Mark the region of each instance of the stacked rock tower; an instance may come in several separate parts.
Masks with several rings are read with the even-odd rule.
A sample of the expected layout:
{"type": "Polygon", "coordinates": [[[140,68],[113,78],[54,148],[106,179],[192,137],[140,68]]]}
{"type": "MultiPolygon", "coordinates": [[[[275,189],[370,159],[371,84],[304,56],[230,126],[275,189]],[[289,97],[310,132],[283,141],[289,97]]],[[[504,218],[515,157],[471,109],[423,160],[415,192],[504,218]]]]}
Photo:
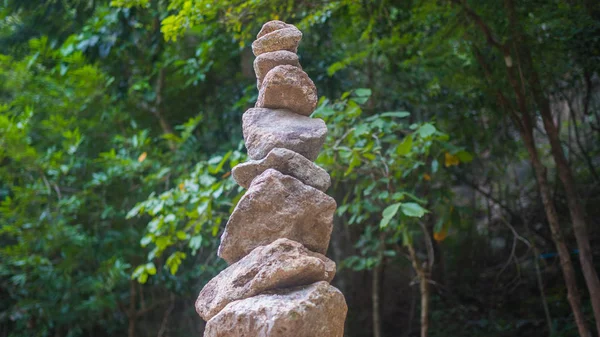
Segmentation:
{"type": "Polygon", "coordinates": [[[309,117],[316,108],[318,96],[315,85],[301,67],[296,53],[302,34],[295,26],[279,21],[270,21],[263,26],[252,46],[256,58],[254,64],[259,94],[255,107],[246,111],[243,116],[243,133],[250,160],[233,168],[233,178],[247,190],[233,211],[221,239],[218,255],[231,264],[202,289],[196,302],[196,311],[207,322],[204,337],[342,337],[347,309],[344,297],[340,291],[329,284],[336,271],[335,263],[324,255],[328,248],[336,205],[334,199],[324,193],[330,186],[330,175],[312,162],[318,155],[325,140],[327,129],[323,120],[309,117]]]}

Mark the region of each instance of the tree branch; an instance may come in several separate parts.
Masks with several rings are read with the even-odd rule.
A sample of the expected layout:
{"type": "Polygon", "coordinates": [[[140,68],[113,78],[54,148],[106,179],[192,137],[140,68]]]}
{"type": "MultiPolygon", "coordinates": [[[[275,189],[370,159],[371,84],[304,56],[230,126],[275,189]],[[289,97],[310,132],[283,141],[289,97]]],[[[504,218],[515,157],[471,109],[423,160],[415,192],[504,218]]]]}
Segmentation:
{"type": "Polygon", "coordinates": [[[496,39],[490,28],[477,13],[464,2],[457,0],[449,0],[454,4],[459,6],[463,8],[463,9],[467,15],[484,34],[488,43],[493,46],[500,50],[504,53],[506,47],[496,39]]]}

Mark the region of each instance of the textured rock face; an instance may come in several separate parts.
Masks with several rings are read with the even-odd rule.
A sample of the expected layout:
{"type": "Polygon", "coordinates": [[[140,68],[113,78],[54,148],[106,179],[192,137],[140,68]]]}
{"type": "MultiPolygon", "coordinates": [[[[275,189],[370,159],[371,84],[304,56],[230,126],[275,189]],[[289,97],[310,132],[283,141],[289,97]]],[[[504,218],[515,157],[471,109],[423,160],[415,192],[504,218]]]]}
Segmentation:
{"type": "Polygon", "coordinates": [[[297,67],[290,65],[277,66],[267,73],[262,83],[256,105],[256,107],[279,109],[286,109],[305,116],[310,116],[316,107],[318,99],[316,88],[313,82],[303,70],[297,67]]]}
{"type": "Polygon", "coordinates": [[[207,321],[204,337],[343,337],[347,306],[340,291],[329,285],[335,273],[335,263],[324,256],[329,244],[336,204],[334,199],[323,193],[331,185],[331,179],[327,172],[313,163],[319,153],[327,135],[327,128],[323,120],[309,117],[316,108],[318,97],[315,85],[302,69],[296,51],[303,34],[294,26],[280,21],[271,21],[264,24],[252,46],[256,58],[254,66],[259,91],[256,106],[243,114],[243,135],[250,160],[233,168],[233,178],[243,187],[248,189],[231,214],[221,238],[218,255],[231,264],[201,290],[195,305],[198,314],[207,321]]]}
{"type": "Polygon", "coordinates": [[[274,20],[268,22],[263,25],[261,29],[257,35],[257,39],[258,39],[267,34],[279,29],[288,28],[292,27],[295,28],[294,26],[278,20],[274,20]]]}
{"type": "Polygon", "coordinates": [[[257,160],[264,158],[273,148],[285,148],[291,150],[300,154],[312,161],[316,159],[326,138],[327,132],[327,128],[323,120],[304,116],[285,110],[277,110],[261,108],[253,108],[246,111],[243,116],[243,133],[246,147],[249,155],[252,159],[257,160]]]}
{"type": "Polygon", "coordinates": [[[233,177],[239,185],[247,189],[254,178],[270,168],[277,170],[283,174],[291,176],[299,180],[303,183],[325,192],[329,188],[331,181],[329,174],[323,169],[301,155],[293,151],[283,148],[273,148],[264,159],[255,161],[249,161],[238,165],[233,168],[232,173],[233,177]]]}
{"type": "Polygon", "coordinates": [[[283,174],[273,169],[268,169],[259,176],[255,178],[247,192],[239,201],[230,218],[221,239],[218,255],[230,264],[239,260],[256,247],[268,244],[279,238],[286,238],[299,242],[311,250],[322,254],[326,254],[333,225],[333,217],[336,206],[335,200],[321,191],[304,184],[295,178],[283,174]]]}
{"type": "Polygon", "coordinates": [[[228,304],[234,301],[243,299],[257,295],[265,291],[280,288],[291,287],[313,283],[319,281],[331,281],[335,273],[335,263],[323,255],[312,252],[299,243],[286,239],[279,239],[268,245],[257,247],[249,254],[223,271],[209,282],[201,291],[196,302],[196,310],[201,317],[208,321],[228,304]]]}
{"type": "Polygon", "coordinates": [[[254,69],[257,79],[257,87],[260,89],[265,76],[269,71],[278,66],[283,65],[288,65],[296,67],[301,69],[298,57],[295,53],[289,51],[281,50],[279,51],[270,52],[259,55],[255,60],[253,65],[254,69]]]}
{"type": "Polygon", "coordinates": [[[299,43],[302,38],[302,33],[295,27],[290,25],[290,27],[275,30],[260,37],[252,43],[252,49],[255,56],[258,56],[264,53],[282,50],[287,50],[296,54],[299,43]]]}
{"type": "Polygon", "coordinates": [[[343,337],[344,325],[347,308],[344,298],[340,291],[325,282],[319,282],[305,287],[281,290],[234,302],[228,305],[207,323],[204,337],[343,337]]]}

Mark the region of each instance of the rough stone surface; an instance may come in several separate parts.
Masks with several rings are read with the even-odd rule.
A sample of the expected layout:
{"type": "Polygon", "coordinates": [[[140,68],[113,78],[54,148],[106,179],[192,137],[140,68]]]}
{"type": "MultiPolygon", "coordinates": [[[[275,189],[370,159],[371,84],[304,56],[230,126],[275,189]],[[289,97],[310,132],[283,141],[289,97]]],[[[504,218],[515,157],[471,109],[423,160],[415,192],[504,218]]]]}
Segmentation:
{"type": "Polygon", "coordinates": [[[317,106],[318,97],[316,88],[314,84],[307,74],[300,68],[290,65],[281,65],[274,68],[268,72],[263,81],[259,91],[256,107],[279,109],[286,109],[305,116],[310,116],[317,106]]]}
{"type": "Polygon", "coordinates": [[[257,87],[260,89],[264,78],[269,71],[277,66],[282,65],[288,65],[296,67],[301,69],[301,67],[297,54],[289,51],[283,50],[278,51],[270,52],[259,55],[255,60],[253,65],[256,77],[257,77],[257,87]]]}
{"type": "Polygon", "coordinates": [[[243,133],[250,160],[233,168],[233,178],[248,191],[239,201],[228,221],[217,254],[231,265],[216,276],[200,291],[196,304],[197,313],[208,322],[205,329],[204,337],[343,337],[347,305],[341,292],[329,284],[335,273],[335,263],[323,255],[328,249],[336,206],[335,200],[324,193],[331,184],[331,179],[327,172],[313,163],[319,154],[327,134],[327,128],[323,120],[309,117],[316,109],[318,98],[315,85],[302,68],[296,53],[303,34],[294,26],[278,20],[265,23],[251,47],[256,58],[254,66],[259,92],[255,108],[247,110],[243,116],[243,133]]]}
{"type": "Polygon", "coordinates": [[[263,158],[274,148],[285,148],[291,150],[300,154],[312,161],[316,159],[321,149],[327,134],[327,128],[323,120],[304,116],[282,109],[251,108],[243,114],[243,132],[246,148],[251,159],[258,160],[263,158]]]}
{"type": "Polygon", "coordinates": [[[281,50],[285,50],[296,53],[299,44],[303,34],[295,27],[290,25],[290,27],[275,30],[260,37],[252,43],[252,49],[255,56],[258,56],[264,53],[281,50]]]}
{"type": "Polygon", "coordinates": [[[288,24],[282,21],[277,20],[273,20],[268,22],[263,25],[261,29],[257,35],[257,39],[258,39],[267,34],[280,29],[294,27],[292,28],[296,28],[296,27],[290,24],[288,24]]]}
{"type": "Polygon", "coordinates": [[[325,282],[319,282],[305,287],[280,290],[231,303],[207,323],[204,337],[343,337],[344,325],[347,309],[344,297],[339,290],[325,282]]]}
{"type": "Polygon", "coordinates": [[[283,174],[291,176],[306,184],[322,191],[326,191],[332,183],[329,174],[323,169],[301,155],[293,151],[282,148],[273,148],[264,159],[255,161],[252,160],[238,165],[233,168],[232,173],[233,177],[239,185],[247,189],[254,178],[270,168],[275,169],[283,174]]]}
{"type": "Polygon", "coordinates": [[[259,246],[266,245],[280,238],[286,238],[299,242],[312,251],[325,254],[328,246],[333,224],[333,217],[336,207],[336,201],[326,194],[314,188],[304,184],[297,179],[283,174],[273,169],[268,169],[259,176],[255,178],[246,193],[237,204],[226,225],[217,254],[231,264],[236,262],[259,246]]]}
{"type": "Polygon", "coordinates": [[[251,297],[268,290],[305,285],[320,281],[330,282],[335,274],[335,263],[323,255],[312,252],[299,243],[288,239],[279,239],[268,245],[255,248],[251,253],[227,268],[209,282],[200,292],[195,306],[197,312],[204,320],[208,321],[231,302],[251,297]]]}

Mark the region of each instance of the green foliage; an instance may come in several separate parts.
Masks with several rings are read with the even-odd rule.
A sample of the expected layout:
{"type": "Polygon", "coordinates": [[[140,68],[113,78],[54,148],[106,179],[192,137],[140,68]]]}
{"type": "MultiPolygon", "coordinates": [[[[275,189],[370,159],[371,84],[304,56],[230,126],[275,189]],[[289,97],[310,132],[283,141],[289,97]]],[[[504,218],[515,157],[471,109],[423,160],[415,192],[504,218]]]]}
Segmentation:
{"type": "MultiPolygon", "coordinates": [[[[200,321],[189,302],[209,279],[226,266],[215,254],[224,224],[243,192],[229,176],[232,167],[247,159],[241,142],[241,113],[254,104],[257,95],[249,46],[263,22],[277,18],[297,25],[304,33],[299,53],[303,68],[314,80],[322,97],[314,116],[325,119],[330,133],[318,161],[332,176],[331,194],[338,204],[330,253],[339,265],[335,283],[349,296],[348,336],[371,334],[369,283],[361,283],[366,275],[382,271],[381,305],[384,336],[394,336],[418,325],[408,314],[412,299],[406,244],[414,248],[420,260],[434,249],[430,336],[541,334],[546,329],[528,251],[492,248],[492,242],[514,240],[504,221],[544,251],[554,251],[523,145],[497,96],[502,92],[512,101],[511,83],[506,80],[505,57],[496,51],[463,9],[466,3],[490,28],[499,42],[513,45],[503,2],[421,1],[311,1],[99,0],[52,1],[6,0],[0,3],[0,308],[0,330],[9,336],[77,336],[150,335],[189,336],[200,321]],[[498,274],[495,267],[517,259],[498,274]],[[489,68],[485,72],[476,54],[484,58],[489,68]]],[[[597,163],[600,140],[597,99],[599,10],[595,3],[576,2],[518,2],[517,13],[545,92],[570,107],[559,116],[563,143],[580,186],[584,186],[589,218],[598,218],[597,163]]],[[[560,274],[551,261],[542,269],[555,335],[575,335],[560,274]]],[[[556,177],[543,132],[536,135],[540,157],[548,167],[551,184],[556,177]]],[[[558,209],[564,208],[561,185],[553,186],[558,209]]]]}
{"type": "Polygon", "coordinates": [[[133,129],[119,139],[107,140],[106,135],[118,119],[104,90],[111,80],[97,68],[87,63],[81,52],[64,57],[59,50],[51,48],[47,37],[29,41],[31,53],[19,61],[6,56],[0,57],[0,72],[3,78],[0,87],[5,102],[0,119],[0,163],[0,188],[2,195],[0,206],[0,233],[3,243],[0,249],[0,267],[4,290],[11,294],[12,305],[5,314],[13,318],[17,331],[25,331],[34,319],[38,321],[34,329],[27,330],[33,335],[43,335],[55,326],[69,325],[76,331],[82,331],[90,326],[91,319],[116,306],[119,298],[115,292],[129,272],[129,259],[135,252],[130,249],[112,251],[105,248],[114,245],[126,245],[137,232],[124,230],[125,223],[117,220],[124,211],[120,202],[131,203],[132,199],[114,200],[106,195],[115,191],[115,182],[129,187],[134,172],[139,172],[142,168],[129,162],[121,163],[126,171],[107,165],[110,157],[116,159],[117,155],[112,145],[119,146],[121,155],[136,149],[131,145],[129,136],[138,137],[133,129]],[[97,218],[92,227],[84,224],[91,218],[97,218]]]}
{"type": "Polygon", "coordinates": [[[150,5],[149,0],[114,0],[110,2],[110,6],[119,7],[129,8],[136,7],[149,7],[150,5]]]}
{"type": "Polygon", "coordinates": [[[140,242],[141,246],[146,247],[152,244],[153,248],[149,253],[147,258],[149,263],[138,266],[132,277],[144,284],[150,274],[146,266],[156,259],[161,257],[165,251],[173,251],[167,259],[165,265],[174,276],[187,255],[178,249],[190,250],[192,257],[200,250],[214,251],[221,225],[225,223],[238,200],[242,196],[241,189],[231,178],[227,178],[232,167],[241,162],[246,157],[237,151],[230,151],[222,156],[214,156],[207,161],[198,163],[188,175],[182,176],[180,182],[170,189],[159,195],[151,194],[147,200],[139,203],[127,213],[128,218],[144,214],[150,215],[151,219],[147,226],[146,231],[140,242]]]}
{"type": "MultiPolygon", "coordinates": [[[[437,187],[436,181],[445,179],[447,173],[437,168],[445,156],[460,152],[467,152],[450,144],[448,135],[436,129],[432,122],[420,123],[408,123],[409,112],[388,112],[366,116],[360,104],[366,104],[371,94],[371,89],[359,89],[342,94],[341,99],[333,102],[325,99],[314,115],[323,118],[328,125],[332,125],[325,148],[318,160],[332,175],[334,189],[339,184],[353,188],[340,188],[344,192],[342,204],[336,213],[350,225],[359,226],[364,230],[362,237],[357,243],[357,248],[361,250],[361,256],[355,256],[348,259],[346,264],[356,270],[370,269],[378,264],[381,257],[377,257],[377,250],[386,248],[379,247],[378,238],[372,234],[378,229],[384,231],[392,244],[397,239],[411,240],[414,233],[418,232],[418,220],[427,214],[427,195],[419,196],[426,193],[432,196],[445,195],[448,199],[452,193],[443,185],[437,187]]],[[[451,204],[441,204],[436,207],[436,211],[441,212],[451,204]]]]}
{"type": "MultiPolygon", "coordinates": [[[[14,55],[0,55],[0,287],[3,299],[0,309],[0,324],[8,326],[14,336],[46,336],[65,331],[72,336],[125,332],[130,300],[149,292],[187,292],[197,280],[212,277],[222,265],[207,258],[204,274],[198,274],[185,264],[190,255],[176,250],[189,245],[196,261],[214,253],[218,224],[215,215],[224,216],[233,204],[226,196],[238,194],[229,178],[204,199],[192,192],[205,187],[210,175],[221,178],[225,164],[244,159],[238,151],[231,151],[224,157],[199,155],[218,148],[201,138],[206,136],[217,140],[219,136],[201,132],[215,127],[202,123],[216,120],[210,111],[197,115],[198,109],[179,118],[182,124],[166,134],[155,118],[165,107],[156,103],[158,93],[169,101],[171,92],[157,91],[155,66],[164,66],[177,85],[170,87],[177,96],[188,87],[198,87],[210,66],[211,53],[201,48],[184,62],[176,48],[166,49],[155,43],[150,49],[143,45],[156,33],[140,23],[153,18],[150,12],[133,17],[131,10],[99,5],[94,15],[75,36],[45,36],[14,44],[14,55]],[[169,199],[163,207],[173,213],[160,214],[152,233],[143,231],[148,217],[126,219],[127,214],[146,198],[151,203],[174,194],[181,198],[176,204],[169,199]],[[204,202],[213,209],[201,216],[215,227],[206,235],[197,227],[171,232],[169,228],[184,220],[189,200],[194,198],[198,211],[204,202]],[[130,281],[131,277],[146,285],[138,294],[131,291],[130,281]],[[139,243],[153,246],[156,257],[148,258],[139,243]],[[187,272],[177,278],[168,278],[182,268],[187,272]],[[182,191],[171,182],[181,182],[189,192],[182,191]],[[129,68],[122,72],[122,64],[132,64],[129,68]],[[123,40],[132,34],[136,40],[123,40]]],[[[30,7],[25,6],[15,16],[26,16],[30,7]]],[[[225,152],[231,148],[228,142],[220,139],[225,152]]],[[[147,303],[152,306],[163,300],[154,298],[147,303]]],[[[219,121],[227,123],[219,107],[219,121]]]]}

